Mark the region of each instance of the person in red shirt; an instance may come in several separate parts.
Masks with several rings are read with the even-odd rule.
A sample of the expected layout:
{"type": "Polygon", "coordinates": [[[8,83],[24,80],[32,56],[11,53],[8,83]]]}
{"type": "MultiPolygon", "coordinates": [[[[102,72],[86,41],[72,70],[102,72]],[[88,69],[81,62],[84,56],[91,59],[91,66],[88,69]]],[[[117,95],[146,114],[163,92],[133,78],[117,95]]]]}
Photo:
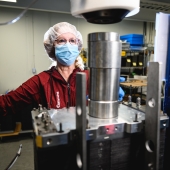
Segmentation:
{"type": "MultiPolygon", "coordinates": [[[[29,105],[33,106],[37,108],[39,104],[47,108],[60,109],[66,107],[75,106],[76,102],[75,100],[76,88],[76,72],[86,72],[86,78],[87,86],[86,92],[88,97],[89,77],[88,70],[84,70],[84,65],[82,59],[79,55],[83,43],[82,36],[79,31],[77,31],[76,27],[66,22],[61,22],[48,29],[44,36],[44,46],[46,51],[48,55],[52,60],[56,61],[57,65],[46,71],[44,71],[34,76],[21,85],[16,90],[12,91],[5,95],[0,96],[0,116],[5,116],[8,112],[12,113],[16,113],[27,107],[29,105]]],[[[119,92],[119,100],[122,100],[124,93],[120,87],[119,92]]],[[[123,77],[119,79],[122,81],[123,77]]]]}
{"type": "MultiPolygon", "coordinates": [[[[76,27],[66,22],[61,22],[49,28],[49,30],[45,33],[44,38],[44,46],[49,56],[52,60],[56,61],[57,65],[46,71],[44,71],[34,76],[28,80],[15,90],[8,93],[8,94],[0,96],[0,114],[6,115],[9,109],[14,113],[16,113],[28,105],[31,104],[38,107],[38,103],[45,107],[50,108],[59,109],[65,107],[75,106],[76,77],[76,72],[84,72],[87,74],[86,79],[87,77],[87,85],[88,83],[88,70],[84,70],[84,65],[82,60],[79,54],[82,47],[82,37],[79,31],[77,31],[76,27]]],[[[87,90],[87,96],[88,94],[88,88],[87,90]]]]}

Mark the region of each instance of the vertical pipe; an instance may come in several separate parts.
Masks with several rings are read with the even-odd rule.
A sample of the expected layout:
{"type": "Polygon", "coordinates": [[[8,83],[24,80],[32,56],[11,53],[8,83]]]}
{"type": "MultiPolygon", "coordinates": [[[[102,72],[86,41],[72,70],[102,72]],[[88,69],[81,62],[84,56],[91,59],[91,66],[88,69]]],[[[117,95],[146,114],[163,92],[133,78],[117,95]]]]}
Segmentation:
{"type": "Polygon", "coordinates": [[[110,118],[117,117],[118,111],[118,107],[119,103],[118,100],[119,82],[121,63],[121,47],[120,38],[119,34],[112,32],[102,32],[98,33],[92,33],[88,35],[88,45],[89,61],[88,59],[90,70],[90,90],[89,99],[90,97],[89,104],[89,115],[94,117],[101,118],[110,118]]]}

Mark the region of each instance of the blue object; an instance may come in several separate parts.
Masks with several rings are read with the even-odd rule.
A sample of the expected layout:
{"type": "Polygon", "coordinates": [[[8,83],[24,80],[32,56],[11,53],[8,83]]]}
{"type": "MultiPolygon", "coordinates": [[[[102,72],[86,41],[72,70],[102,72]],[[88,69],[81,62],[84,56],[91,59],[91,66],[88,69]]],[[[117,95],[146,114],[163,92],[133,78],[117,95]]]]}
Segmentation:
{"type": "Polygon", "coordinates": [[[69,43],[67,43],[63,45],[57,45],[55,48],[55,54],[57,61],[61,63],[63,65],[68,66],[72,65],[75,61],[80,52],[79,53],[78,46],[79,45],[72,45],[69,43]]]}
{"type": "MultiPolygon", "coordinates": [[[[167,50],[167,54],[166,69],[166,75],[165,79],[166,77],[165,84],[165,92],[164,96],[163,109],[163,113],[166,113],[170,118],[170,29],[169,31],[168,40],[167,44],[168,42],[167,50]]],[[[170,130],[169,131],[169,141],[170,139],[170,130]]],[[[168,22],[169,21],[170,22],[170,14],[168,18],[169,18],[168,22]]],[[[170,129],[170,125],[169,128],[170,129]]]]}
{"type": "MultiPolygon", "coordinates": [[[[166,73],[165,88],[164,100],[163,105],[163,113],[166,113],[170,118],[170,47],[168,48],[167,57],[166,69],[166,73]]],[[[168,44],[169,46],[170,44],[170,35],[169,33],[168,44]]],[[[170,19],[170,14],[169,17],[170,19]]],[[[170,130],[170,125],[169,128],[170,130]]],[[[170,134],[169,135],[170,137],[170,134]]]]}
{"type": "Polygon", "coordinates": [[[122,40],[125,40],[131,44],[129,45],[143,45],[144,43],[144,36],[141,34],[126,34],[128,35],[124,35],[120,36],[121,41],[122,40]]]}
{"type": "Polygon", "coordinates": [[[90,99],[89,98],[89,95],[86,95],[86,100],[90,99]]]}
{"type": "MultiPolygon", "coordinates": [[[[119,87],[119,101],[122,101],[125,94],[121,87],[119,87]]],[[[125,78],[124,77],[120,77],[119,80],[120,82],[124,82],[125,80],[125,78]]],[[[89,96],[87,94],[86,99],[87,101],[89,97],[89,96]]]]}
{"type": "MultiPolygon", "coordinates": [[[[125,94],[121,87],[119,87],[119,101],[122,101],[125,94]]],[[[126,81],[125,80],[125,78],[124,77],[120,77],[119,81],[122,82],[126,81]]]]}
{"type": "Polygon", "coordinates": [[[124,82],[125,80],[125,78],[124,77],[120,77],[119,80],[120,82],[124,82]]]}

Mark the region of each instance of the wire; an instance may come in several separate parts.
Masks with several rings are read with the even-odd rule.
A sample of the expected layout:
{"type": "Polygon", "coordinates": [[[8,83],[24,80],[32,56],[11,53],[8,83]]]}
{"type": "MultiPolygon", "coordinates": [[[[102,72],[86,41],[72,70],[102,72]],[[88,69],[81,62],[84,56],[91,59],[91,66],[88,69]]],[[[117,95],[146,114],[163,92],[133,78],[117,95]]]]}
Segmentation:
{"type": "Polygon", "coordinates": [[[20,19],[21,19],[21,18],[28,10],[32,5],[36,3],[36,1],[37,1],[39,0],[34,0],[27,6],[29,7],[27,7],[15,18],[7,22],[1,23],[0,22],[0,26],[12,24],[16,22],[20,19]]]}
{"type": "Polygon", "coordinates": [[[10,170],[11,168],[14,164],[18,158],[21,154],[22,146],[22,144],[20,144],[18,152],[17,151],[16,155],[8,166],[5,170],[10,170]]]}

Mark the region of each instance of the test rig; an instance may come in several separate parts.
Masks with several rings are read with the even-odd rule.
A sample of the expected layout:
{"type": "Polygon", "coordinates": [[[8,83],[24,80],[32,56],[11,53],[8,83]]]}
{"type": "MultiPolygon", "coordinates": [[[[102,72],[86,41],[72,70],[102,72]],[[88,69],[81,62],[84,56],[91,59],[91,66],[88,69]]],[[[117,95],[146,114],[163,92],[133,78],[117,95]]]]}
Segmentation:
{"type": "Polygon", "coordinates": [[[118,94],[120,70],[120,56],[121,46],[118,33],[93,33],[89,35],[89,56],[90,78],[90,86],[89,107],[86,107],[86,79],[83,73],[77,74],[76,81],[77,90],[76,95],[76,108],[72,107],[67,110],[66,108],[57,110],[48,110],[40,106],[39,108],[32,111],[32,116],[35,135],[35,165],[37,170],[52,169],[56,166],[57,169],[107,170],[129,170],[136,169],[141,170],[150,169],[163,169],[163,162],[165,135],[166,129],[168,126],[168,116],[160,113],[161,87],[161,64],[157,62],[150,63],[148,78],[148,89],[146,110],[142,110],[138,101],[136,108],[123,104],[118,101],[118,94]]]}
{"type": "MultiPolygon", "coordinates": [[[[40,105],[38,109],[33,109],[32,114],[33,125],[35,134],[34,140],[35,170],[45,170],[49,169],[68,170],[159,170],[164,170],[164,155],[165,137],[166,129],[169,125],[169,119],[167,115],[162,113],[160,108],[161,100],[161,63],[152,61],[149,65],[149,69],[147,83],[147,91],[146,108],[140,107],[140,99],[138,99],[135,107],[132,107],[130,97],[127,104],[121,103],[118,99],[119,79],[120,75],[121,59],[120,55],[121,51],[120,34],[112,32],[97,32],[88,34],[88,57],[90,76],[90,91],[87,108],[86,103],[86,75],[82,73],[78,73],[76,77],[76,87],[78,87],[76,93],[76,107],[66,108],[56,110],[54,109],[48,110],[40,105]]],[[[139,10],[139,1],[120,1],[115,4],[115,1],[101,1],[101,3],[88,0],[85,1],[71,0],[72,12],[73,16],[83,16],[88,22],[100,24],[116,23],[122,20],[130,11],[139,10]]]]}

